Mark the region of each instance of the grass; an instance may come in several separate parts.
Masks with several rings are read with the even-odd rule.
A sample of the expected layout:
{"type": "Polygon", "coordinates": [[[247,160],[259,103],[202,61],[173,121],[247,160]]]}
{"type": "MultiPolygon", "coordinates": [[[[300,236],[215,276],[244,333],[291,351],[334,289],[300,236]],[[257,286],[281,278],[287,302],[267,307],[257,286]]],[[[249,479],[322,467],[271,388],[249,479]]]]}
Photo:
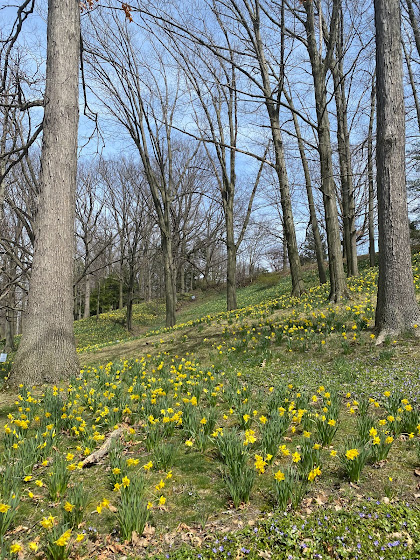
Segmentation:
{"type": "MultiPolygon", "coordinates": [[[[123,328],[123,310],[75,323],[83,367],[78,378],[61,387],[20,388],[18,395],[6,390],[0,394],[0,424],[5,432],[1,442],[0,526],[1,558],[13,558],[23,554],[56,560],[70,558],[238,558],[419,558],[420,391],[419,340],[409,335],[376,348],[373,330],[376,271],[368,268],[349,283],[353,299],[340,305],[327,304],[325,287],[316,287],[312,271],[306,277],[307,293],[298,299],[289,297],[290,279],[284,276],[275,284],[264,278],[238,292],[239,310],[223,313],[224,295],[198,296],[195,302],[184,300],[179,311],[179,325],[172,330],[162,327],[162,306],[142,304],[135,309],[136,334],[130,338],[123,328]],[[149,518],[142,536],[135,532],[124,543],[121,539],[122,516],[130,516],[139,498],[149,518]],[[78,527],[65,525],[66,509],[80,482],[87,500],[78,527]],[[118,426],[122,430],[116,449],[89,468],[82,468],[83,459],[99,448],[118,426]],[[285,492],[288,476],[292,482],[284,511],[280,510],[277,491],[285,492]],[[364,454],[367,461],[355,475],[352,468],[364,454]],[[51,499],[49,486],[64,476],[51,499]],[[5,514],[13,518],[6,531],[1,529],[5,514]],[[250,477],[251,491],[245,492],[245,473],[250,477]],[[59,470],[63,457],[69,480],[59,470]],[[331,442],[321,434],[333,429],[331,442]],[[386,458],[376,459],[380,447],[386,458]],[[238,475],[236,461],[244,462],[238,475]],[[303,495],[297,501],[298,487],[303,495]]],[[[416,289],[420,292],[419,257],[414,258],[416,289]]]]}

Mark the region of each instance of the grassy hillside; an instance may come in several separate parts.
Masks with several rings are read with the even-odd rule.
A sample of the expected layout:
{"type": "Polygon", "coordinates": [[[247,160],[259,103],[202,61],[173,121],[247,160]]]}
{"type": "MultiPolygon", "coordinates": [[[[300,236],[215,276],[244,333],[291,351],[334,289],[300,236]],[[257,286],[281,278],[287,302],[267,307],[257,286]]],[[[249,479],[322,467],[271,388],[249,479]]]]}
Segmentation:
{"type": "MultiPolygon", "coordinates": [[[[135,308],[135,337],[123,329],[123,310],[75,323],[82,368],[79,377],[60,387],[20,388],[19,396],[5,389],[0,395],[1,422],[4,427],[1,452],[0,519],[1,558],[29,557],[66,558],[185,558],[350,559],[420,558],[420,513],[420,356],[418,339],[410,334],[376,347],[373,326],[377,270],[365,269],[359,277],[350,281],[351,299],[337,306],[327,303],[327,287],[317,287],[313,271],[306,272],[307,292],[300,298],[290,298],[290,279],[283,276],[274,285],[270,276],[238,291],[239,309],[226,314],[223,294],[196,294],[196,301],[180,301],[176,328],[164,329],[163,306],[142,304],[135,308]],[[92,454],[112,440],[110,451],[92,459],[92,454]]],[[[420,297],[420,254],[413,261],[417,293],[420,297]]]]}

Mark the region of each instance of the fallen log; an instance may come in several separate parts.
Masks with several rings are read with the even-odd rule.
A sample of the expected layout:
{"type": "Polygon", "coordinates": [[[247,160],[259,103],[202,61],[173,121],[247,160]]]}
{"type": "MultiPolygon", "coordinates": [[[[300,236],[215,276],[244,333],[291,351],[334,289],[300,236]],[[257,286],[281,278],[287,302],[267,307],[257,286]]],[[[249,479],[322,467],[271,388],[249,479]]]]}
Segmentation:
{"type": "Polygon", "coordinates": [[[96,463],[102,459],[108,452],[110,448],[113,441],[114,440],[119,437],[122,433],[128,429],[128,425],[123,424],[119,427],[109,434],[102,446],[84,459],[81,464],[82,468],[88,467],[96,463]]]}

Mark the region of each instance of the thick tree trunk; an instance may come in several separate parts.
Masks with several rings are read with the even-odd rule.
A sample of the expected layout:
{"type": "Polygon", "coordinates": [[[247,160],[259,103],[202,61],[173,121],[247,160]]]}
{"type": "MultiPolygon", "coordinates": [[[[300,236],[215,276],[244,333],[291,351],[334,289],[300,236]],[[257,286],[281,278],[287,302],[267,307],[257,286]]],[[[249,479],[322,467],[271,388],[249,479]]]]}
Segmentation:
{"type": "Polygon", "coordinates": [[[368,163],[367,161],[368,169],[368,221],[369,243],[369,263],[372,268],[376,265],[375,246],[374,210],[374,185],[373,162],[373,129],[375,110],[375,95],[376,97],[375,80],[373,76],[372,81],[371,100],[370,121],[369,119],[368,140],[368,163]]]}
{"type": "Polygon", "coordinates": [[[407,330],[412,330],[420,336],[419,329],[413,329],[414,324],[420,323],[420,312],[415,296],[410,248],[406,188],[405,159],[405,118],[400,18],[400,0],[375,0],[377,116],[377,181],[379,244],[379,266],[378,293],[375,324],[378,331],[377,343],[381,343],[387,335],[394,335],[407,330]]]}
{"type": "Polygon", "coordinates": [[[85,283],[85,292],[84,307],[84,311],[83,318],[89,318],[90,316],[90,306],[91,284],[91,277],[89,274],[86,276],[85,283]]]}
{"type": "Polygon", "coordinates": [[[80,4],[74,0],[48,0],[46,88],[42,152],[41,189],[36,227],[35,243],[27,315],[24,322],[24,331],[10,377],[11,384],[24,383],[30,385],[53,383],[69,378],[78,372],[78,363],[73,328],[73,293],[72,286],[74,243],[74,215],[77,160],[78,108],[78,80],[80,45],[80,4]]]}
{"type": "Polygon", "coordinates": [[[128,331],[132,331],[132,318],[133,302],[134,286],[130,285],[128,290],[127,301],[126,322],[126,327],[128,331]]]}
{"type": "Polygon", "coordinates": [[[282,261],[282,271],[285,272],[288,268],[289,263],[288,258],[287,243],[285,231],[284,226],[284,222],[283,224],[283,234],[282,261]]]}

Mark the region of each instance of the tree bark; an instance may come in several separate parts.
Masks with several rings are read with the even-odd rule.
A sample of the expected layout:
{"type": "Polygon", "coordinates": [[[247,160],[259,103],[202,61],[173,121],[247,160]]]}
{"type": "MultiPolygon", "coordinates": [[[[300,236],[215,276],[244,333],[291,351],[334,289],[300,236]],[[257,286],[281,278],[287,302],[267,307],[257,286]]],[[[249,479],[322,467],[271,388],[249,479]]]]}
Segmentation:
{"type": "Polygon", "coordinates": [[[368,220],[369,242],[369,263],[372,268],[376,265],[375,245],[374,213],[374,199],[375,195],[374,190],[373,159],[373,129],[375,110],[375,94],[376,96],[375,79],[373,75],[372,79],[371,100],[370,116],[368,134],[368,163],[367,161],[368,169],[368,220]]]}
{"type": "Polygon", "coordinates": [[[412,0],[405,0],[407,7],[407,9],[411,26],[413,31],[415,42],[418,54],[420,57],[420,33],[418,24],[415,13],[413,7],[412,0]]]}
{"type": "Polygon", "coordinates": [[[227,260],[227,312],[237,308],[236,287],[236,256],[237,252],[234,237],[233,208],[233,200],[230,205],[228,200],[225,205],[230,208],[225,212],[226,234],[227,260]]]}
{"type": "Polygon", "coordinates": [[[91,283],[91,277],[88,273],[86,276],[85,283],[85,294],[84,307],[84,311],[83,318],[89,318],[90,316],[90,305],[91,283]]]}
{"type": "Polygon", "coordinates": [[[337,20],[337,5],[335,1],[334,5],[329,43],[329,52],[323,61],[322,54],[318,50],[315,34],[314,9],[311,1],[305,1],[304,5],[307,15],[305,25],[307,33],[307,41],[308,51],[311,63],[314,84],[318,133],[322,191],[325,214],[330,280],[330,290],[329,299],[336,302],[342,298],[348,296],[346,281],[341,251],[341,244],[332,160],[332,152],[330,134],[330,127],[327,104],[326,75],[326,69],[331,65],[328,56],[332,56],[332,51],[335,42],[336,28],[333,19],[337,20]]]}
{"type": "Polygon", "coordinates": [[[420,312],[415,296],[410,247],[407,205],[405,163],[405,117],[402,56],[401,47],[401,17],[399,0],[375,0],[376,54],[377,128],[377,181],[379,244],[379,265],[378,292],[375,325],[378,332],[377,343],[381,343],[387,336],[411,330],[420,335],[420,329],[413,329],[414,324],[420,323],[420,312]]]}
{"type": "Polygon", "coordinates": [[[331,67],[334,84],[334,91],[336,104],[337,122],[337,139],[338,145],[342,200],[343,216],[343,247],[344,245],[347,264],[347,276],[358,276],[358,268],[356,238],[355,208],[353,176],[347,113],[347,102],[345,90],[345,78],[343,64],[344,55],[343,51],[344,45],[342,4],[340,0],[339,35],[337,43],[337,59],[331,67]]]}
{"type": "Polygon", "coordinates": [[[72,288],[74,244],[74,218],[77,162],[78,106],[78,82],[80,43],[80,4],[74,0],[48,0],[46,88],[43,138],[41,160],[41,190],[36,227],[35,243],[27,314],[24,324],[24,331],[10,376],[10,383],[15,385],[21,383],[36,385],[43,383],[53,383],[68,379],[77,373],[79,368],[73,329],[73,292],[72,288]]]}
{"type": "Polygon", "coordinates": [[[167,328],[175,325],[176,321],[176,294],[174,273],[173,269],[172,246],[171,236],[165,236],[162,232],[161,237],[161,246],[163,255],[164,273],[165,302],[166,316],[165,324],[167,328]]]}
{"type": "Polygon", "coordinates": [[[322,241],[319,229],[315,208],[311,179],[308,162],[305,151],[305,148],[293,102],[291,95],[284,91],[286,99],[291,109],[292,116],[297,138],[299,151],[305,178],[305,184],[309,210],[311,227],[314,239],[318,273],[320,284],[324,284],[327,280],[324,265],[324,258],[322,245],[322,241]]]}
{"type": "Polygon", "coordinates": [[[417,93],[417,88],[411,64],[409,55],[407,52],[404,41],[402,41],[403,50],[407,68],[408,74],[409,79],[412,92],[414,103],[416,110],[417,121],[419,130],[420,130],[420,105],[417,93]]]}
{"type": "MultiPolygon", "coordinates": [[[[288,177],[285,160],[284,148],[280,124],[279,110],[280,108],[279,104],[276,100],[276,95],[272,90],[270,83],[270,79],[269,66],[266,60],[263,43],[260,31],[260,25],[259,14],[253,17],[253,25],[255,37],[255,46],[262,82],[262,90],[269,119],[272,138],[275,155],[275,163],[274,167],[279,181],[280,198],[283,216],[283,225],[292,281],[292,296],[300,296],[304,291],[304,285],[297,242],[288,177]]],[[[283,89],[281,85],[280,93],[283,89]]]]}

